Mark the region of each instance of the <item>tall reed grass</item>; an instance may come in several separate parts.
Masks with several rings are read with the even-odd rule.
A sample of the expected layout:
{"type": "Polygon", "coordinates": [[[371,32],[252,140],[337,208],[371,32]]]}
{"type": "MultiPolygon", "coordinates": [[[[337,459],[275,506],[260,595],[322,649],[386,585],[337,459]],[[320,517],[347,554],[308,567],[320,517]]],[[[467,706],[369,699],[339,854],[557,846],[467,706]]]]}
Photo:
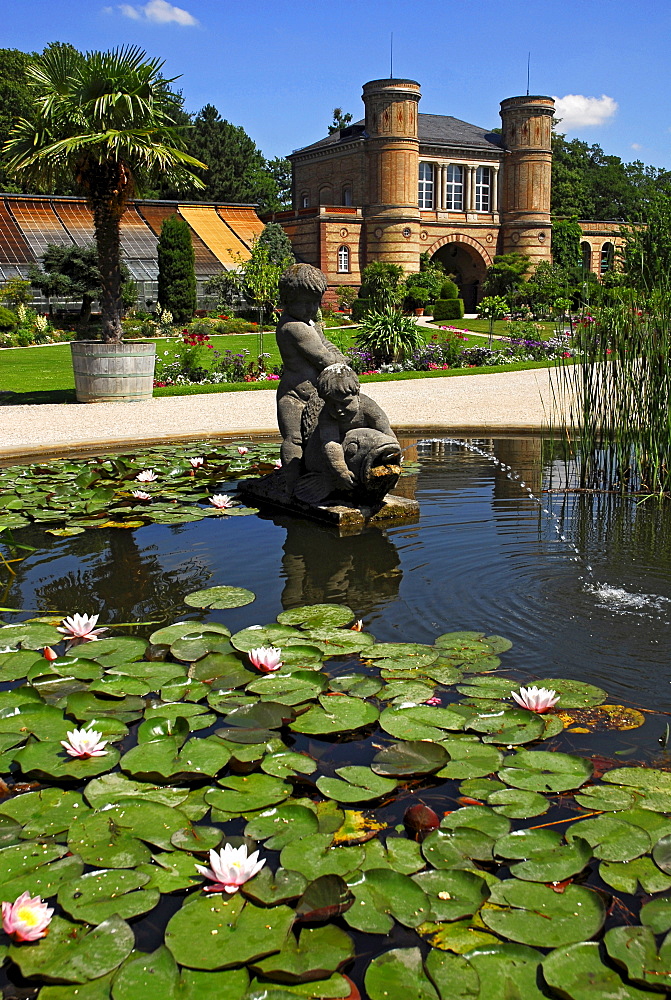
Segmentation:
{"type": "Polygon", "coordinates": [[[579,363],[561,363],[554,389],[566,417],[563,435],[571,442],[577,464],[580,488],[613,490],[646,494],[671,495],[671,292],[670,288],[651,292],[644,299],[631,293],[627,299],[613,306],[599,308],[577,323],[574,340],[579,363]]]}

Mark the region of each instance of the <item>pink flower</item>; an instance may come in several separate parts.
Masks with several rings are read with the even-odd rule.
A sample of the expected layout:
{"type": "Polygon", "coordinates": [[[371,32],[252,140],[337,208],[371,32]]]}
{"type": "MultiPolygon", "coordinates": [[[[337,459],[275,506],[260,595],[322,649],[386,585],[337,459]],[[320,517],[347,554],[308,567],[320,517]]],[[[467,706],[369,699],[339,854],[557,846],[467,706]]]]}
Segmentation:
{"type": "Polygon", "coordinates": [[[519,694],[515,691],[511,691],[512,698],[523,708],[539,714],[544,714],[554,707],[560,698],[553,689],[539,688],[535,686],[527,688],[521,687],[519,694]]]}
{"type": "Polygon", "coordinates": [[[248,453],[248,448],[244,446],[239,446],[238,445],[237,450],[240,456],[243,456],[248,453]]]}
{"type": "Polygon", "coordinates": [[[275,463],[274,464],[274,469],[279,471],[282,467],[282,463],[281,459],[277,459],[275,463]]]}
{"type": "Polygon", "coordinates": [[[219,852],[211,850],[209,854],[210,868],[199,865],[194,865],[200,874],[213,881],[213,885],[207,887],[206,891],[215,892],[225,891],[230,894],[235,893],[239,887],[259,872],[265,863],[265,859],[258,862],[259,851],[254,851],[248,858],[246,844],[236,849],[227,843],[219,852]]]}
{"type": "Polygon", "coordinates": [[[281,649],[276,647],[259,647],[248,651],[248,656],[253,666],[265,673],[269,673],[279,670],[282,665],[281,656],[281,649]]]}
{"type": "Polygon", "coordinates": [[[61,744],[70,756],[83,759],[106,755],[109,751],[104,749],[108,741],[101,741],[101,733],[90,729],[78,729],[67,732],[68,741],[61,741],[61,744]]]}
{"type": "Polygon", "coordinates": [[[136,499],[145,501],[151,499],[151,495],[143,491],[139,490],[135,490],[130,494],[136,499]]]}
{"type": "Polygon", "coordinates": [[[58,654],[50,647],[48,646],[43,648],[43,656],[46,660],[51,662],[58,658],[58,654]]]}
{"type": "Polygon", "coordinates": [[[432,696],[423,703],[431,706],[439,706],[443,704],[439,696],[432,696]]]}
{"type": "Polygon", "coordinates": [[[149,469],[141,471],[136,477],[136,481],[141,482],[155,482],[158,478],[157,474],[155,473],[153,469],[149,469]]]}
{"type": "Polygon", "coordinates": [[[3,930],[17,942],[29,942],[36,941],[46,936],[48,926],[51,920],[54,910],[41,900],[40,896],[33,897],[26,891],[16,899],[14,903],[2,902],[2,922],[3,930]]]}
{"type": "Polygon", "coordinates": [[[208,501],[216,508],[221,510],[235,506],[235,505],[232,499],[229,495],[213,495],[208,501]]]}
{"type": "Polygon", "coordinates": [[[100,615],[80,615],[76,613],[74,615],[64,618],[61,624],[57,629],[68,641],[69,646],[79,645],[84,642],[97,640],[102,632],[107,631],[107,628],[94,628],[100,615]]]}
{"type": "Polygon", "coordinates": [[[193,469],[196,469],[204,465],[204,457],[193,457],[189,458],[189,462],[193,469]]]}

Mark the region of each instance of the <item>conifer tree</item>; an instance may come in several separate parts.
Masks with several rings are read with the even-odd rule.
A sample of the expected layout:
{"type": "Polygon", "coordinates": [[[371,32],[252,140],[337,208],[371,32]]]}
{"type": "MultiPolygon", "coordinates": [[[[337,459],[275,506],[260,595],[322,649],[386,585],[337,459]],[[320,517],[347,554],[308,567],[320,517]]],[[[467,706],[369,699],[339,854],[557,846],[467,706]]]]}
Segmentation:
{"type": "Polygon", "coordinates": [[[188,223],[174,215],[164,220],[158,244],[158,299],[162,308],[170,311],[176,323],[187,323],[192,317],[196,308],[196,288],[194,252],[188,223]]]}

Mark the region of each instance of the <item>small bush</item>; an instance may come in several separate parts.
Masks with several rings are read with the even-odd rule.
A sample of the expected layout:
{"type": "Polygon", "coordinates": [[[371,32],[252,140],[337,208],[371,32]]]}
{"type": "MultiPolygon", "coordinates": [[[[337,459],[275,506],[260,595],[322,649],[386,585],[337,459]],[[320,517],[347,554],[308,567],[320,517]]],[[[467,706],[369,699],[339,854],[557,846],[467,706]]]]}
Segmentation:
{"type": "Polygon", "coordinates": [[[357,348],[371,353],[375,359],[384,363],[402,360],[424,344],[424,334],[412,318],[393,308],[388,308],[378,312],[371,312],[366,316],[354,338],[357,348]]]}
{"type": "Polygon", "coordinates": [[[464,318],[464,303],[462,299],[456,298],[441,298],[435,302],[433,309],[433,318],[437,321],[460,319],[464,318]]]}
{"type": "Polygon", "coordinates": [[[371,300],[367,298],[359,298],[353,301],[351,313],[352,320],[356,322],[361,321],[366,314],[370,311],[372,307],[371,300]]]}
{"type": "Polygon", "coordinates": [[[4,307],[0,306],[0,330],[12,330],[17,326],[18,318],[14,312],[4,307]]]}
{"type": "Polygon", "coordinates": [[[430,297],[430,292],[426,289],[418,286],[414,286],[409,288],[405,301],[406,308],[414,310],[420,308],[424,308],[430,297]]]}
{"type": "Polygon", "coordinates": [[[439,299],[458,299],[458,287],[455,282],[451,281],[450,279],[446,279],[441,285],[439,299]]]}

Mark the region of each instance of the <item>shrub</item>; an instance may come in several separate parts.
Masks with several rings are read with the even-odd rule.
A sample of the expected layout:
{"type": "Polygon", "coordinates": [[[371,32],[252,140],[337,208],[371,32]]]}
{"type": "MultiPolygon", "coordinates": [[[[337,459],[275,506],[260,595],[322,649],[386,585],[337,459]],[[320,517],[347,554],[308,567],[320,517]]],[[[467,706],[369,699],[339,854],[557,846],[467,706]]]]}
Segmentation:
{"type": "Polygon", "coordinates": [[[363,319],[361,329],[354,335],[357,348],[364,351],[370,351],[375,358],[387,362],[403,359],[425,343],[423,333],[412,318],[393,308],[369,313],[363,319]]]}
{"type": "Polygon", "coordinates": [[[352,286],[339,286],[336,291],[338,305],[340,310],[346,310],[351,309],[354,302],[358,296],[358,292],[356,288],[352,286]]]}
{"type": "Polygon", "coordinates": [[[430,296],[430,293],[428,289],[421,287],[414,286],[409,288],[405,301],[406,307],[409,309],[414,309],[423,308],[429,300],[430,296]]]}
{"type": "Polygon", "coordinates": [[[464,318],[464,303],[462,299],[456,298],[441,298],[435,302],[433,309],[433,316],[434,320],[438,321],[460,319],[464,318]]]}
{"type": "Polygon", "coordinates": [[[447,279],[442,282],[438,298],[442,300],[445,299],[458,299],[458,287],[454,281],[447,279]]]}
{"type": "Polygon", "coordinates": [[[0,306],[0,330],[12,330],[17,326],[18,318],[14,312],[4,307],[0,306]]]}
{"type": "Polygon", "coordinates": [[[351,312],[352,320],[356,322],[360,322],[372,308],[372,304],[370,298],[357,298],[353,303],[351,312]]]}
{"type": "Polygon", "coordinates": [[[361,298],[371,298],[374,309],[379,312],[400,304],[403,298],[405,289],[403,284],[404,272],[400,265],[378,260],[372,262],[365,267],[362,273],[362,283],[360,293],[361,298]]]}
{"type": "Polygon", "coordinates": [[[194,254],[189,225],[175,215],[164,219],[158,245],[158,297],[163,308],[170,311],[176,323],[187,323],[193,316],[196,306],[196,283],[194,265],[194,254]]]}

